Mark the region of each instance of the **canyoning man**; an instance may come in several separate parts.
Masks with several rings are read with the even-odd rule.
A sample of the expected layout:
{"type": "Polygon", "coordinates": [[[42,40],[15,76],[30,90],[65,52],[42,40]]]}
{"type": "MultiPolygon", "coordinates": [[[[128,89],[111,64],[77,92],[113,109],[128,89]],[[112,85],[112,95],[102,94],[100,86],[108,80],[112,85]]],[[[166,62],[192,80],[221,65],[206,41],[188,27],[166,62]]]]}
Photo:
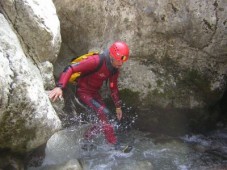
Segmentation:
{"type": "Polygon", "coordinates": [[[93,131],[97,131],[99,127],[104,134],[107,141],[115,146],[115,149],[129,149],[132,147],[126,146],[122,146],[119,142],[111,119],[111,112],[106,106],[99,92],[104,82],[108,79],[111,96],[116,108],[116,116],[118,120],[122,119],[121,101],[119,97],[119,92],[117,83],[119,75],[119,69],[122,67],[123,63],[127,61],[129,57],[129,47],[125,42],[119,41],[114,43],[106,50],[101,54],[92,56],[86,59],[74,64],[67,66],[61,74],[58,82],[55,88],[49,92],[49,97],[53,102],[57,99],[62,97],[63,93],[62,89],[64,89],[72,74],[76,72],[80,72],[81,74],[80,78],[78,78],[76,85],[76,96],[79,101],[84,105],[90,109],[94,111],[100,122],[100,127],[94,126],[85,133],[84,137],[88,139],[92,138],[93,131]],[[101,67],[97,70],[98,65],[100,65],[100,60],[102,60],[101,67]],[[94,72],[91,75],[90,72],[94,72]]]}

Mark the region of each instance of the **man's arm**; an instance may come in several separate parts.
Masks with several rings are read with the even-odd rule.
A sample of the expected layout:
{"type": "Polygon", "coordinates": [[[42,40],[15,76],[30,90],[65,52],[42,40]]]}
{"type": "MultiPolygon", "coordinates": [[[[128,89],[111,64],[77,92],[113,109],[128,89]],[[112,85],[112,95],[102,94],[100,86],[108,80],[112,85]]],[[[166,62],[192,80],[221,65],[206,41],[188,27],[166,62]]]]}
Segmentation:
{"type": "Polygon", "coordinates": [[[116,112],[118,120],[121,120],[122,116],[121,101],[119,96],[118,83],[117,84],[118,80],[119,72],[116,73],[112,76],[110,77],[109,86],[110,87],[112,100],[113,100],[116,108],[116,112]]]}
{"type": "Polygon", "coordinates": [[[75,64],[70,64],[72,65],[67,66],[61,74],[58,82],[57,83],[56,87],[52,90],[50,91],[48,95],[51,100],[54,101],[58,99],[58,98],[62,98],[63,93],[62,89],[65,88],[66,85],[70,78],[73,73],[78,72],[89,72],[91,70],[96,68],[98,63],[99,63],[99,57],[96,57],[94,56],[75,64]]]}
{"type": "Polygon", "coordinates": [[[60,87],[62,90],[66,86],[72,74],[77,72],[84,73],[89,72],[95,69],[97,66],[99,62],[99,57],[97,56],[93,56],[95,57],[90,57],[77,63],[67,66],[61,74],[59,80],[57,84],[57,87],[60,87]]]}

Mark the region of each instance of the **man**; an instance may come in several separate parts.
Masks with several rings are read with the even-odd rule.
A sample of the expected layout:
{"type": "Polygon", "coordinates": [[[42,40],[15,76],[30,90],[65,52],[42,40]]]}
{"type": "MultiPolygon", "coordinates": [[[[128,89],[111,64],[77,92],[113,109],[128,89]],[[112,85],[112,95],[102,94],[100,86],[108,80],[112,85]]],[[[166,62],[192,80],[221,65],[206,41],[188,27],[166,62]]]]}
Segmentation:
{"type": "MultiPolygon", "coordinates": [[[[94,55],[78,63],[67,66],[61,74],[58,82],[56,87],[49,93],[49,98],[54,101],[57,99],[62,97],[63,93],[62,89],[64,89],[72,74],[76,72],[80,72],[81,74],[80,78],[78,78],[76,88],[76,95],[80,102],[95,112],[97,116],[100,121],[101,126],[101,130],[104,134],[106,139],[109,143],[114,145],[116,149],[121,149],[118,139],[117,139],[113,124],[111,124],[110,119],[111,113],[107,108],[99,92],[102,86],[104,81],[109,80],[109,85],[111,93],[112,98],[116,108],[116,116],[118,120],[122,120],[122,115],[121,102],[119,96],[119,94],[117,82],[119,74],[119,68],[128,60],[129,56],[129,50],[128,45],[124,42],[119,41],[112,44],[108,50],[103,53],[99,55],[94,55]],[[97,70],[96,70],[101,60],[103,60],[101,67],[97,70]],[[100,59],[102,55],[103,59],[100,59]],[[93,71],[90,75],[89,73],[93,71]]],[[[100,127],[94,126],[85,133],[85,138],[90,139],[94,133],[100,127]]],[[[131,149],[127,147],[126,149],[131,149]]]]}

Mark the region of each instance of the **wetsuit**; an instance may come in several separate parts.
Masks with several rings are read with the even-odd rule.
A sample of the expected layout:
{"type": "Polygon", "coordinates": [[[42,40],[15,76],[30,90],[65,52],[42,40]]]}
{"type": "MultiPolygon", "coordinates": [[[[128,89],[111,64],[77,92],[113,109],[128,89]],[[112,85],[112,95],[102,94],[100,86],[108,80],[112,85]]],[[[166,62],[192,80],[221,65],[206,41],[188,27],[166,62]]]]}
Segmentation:
{"type": "MultiPolygon", "coordinates": [[[[116,137],[113,125],[110,122],[110,112],[107,108],[99,92],[103,84],[103,82],[109,79],[109,85],[111,92],[111,96],[113,100],[116,107],[117,108],[121,107],[121,102],[119,98],[119,93],[117,84],[117,80],[119,75],[118,69],[114,68],[111,63],[107,52],[101,54],[104,56],[103,63],[100,69],[94,73],[88,75],[83,77],[79,78],[77,82],[76,96],[80,101],[91,109],[94,110],[101,123],[101,129],[104,133],[107,141],[112,144],[117,144],[117,137],[116,137]]],[[[100,60],[100,55],[95,55],[77,63],[69,66],[61,73],[60,78],[57,84],[58,87],[64,88],[73,72],[81,72],[81,75],[88,73],[96,69],[99,64],[100,60]]],[[[97,131],[98,127],[94,126],[86,133],[86,137],[91,137],[89,136],[93,131],[97,131]]]]}

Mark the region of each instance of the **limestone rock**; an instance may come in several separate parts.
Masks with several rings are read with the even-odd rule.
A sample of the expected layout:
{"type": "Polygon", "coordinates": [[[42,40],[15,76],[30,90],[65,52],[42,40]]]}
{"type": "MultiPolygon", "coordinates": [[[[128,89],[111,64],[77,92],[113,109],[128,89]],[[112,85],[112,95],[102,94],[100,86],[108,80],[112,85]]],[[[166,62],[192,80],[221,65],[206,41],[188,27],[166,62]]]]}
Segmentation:
{"type": "Polygon", "coordinates": [[[1,75],[0,78],[1,86],[0,84],[1,97],[0,120],[1,124],[0,131],[0,148],[10,148],[13,150],[22,152],[31,150],[44,143],[53,133],[61,128],[61,122],[55,112],[45,92],[41,75],[39,71],[30,58],[27,58],[16,35],[11,28],[7,21],[1,13],[0,16],[0,49],[1,63],[0,71],[1,75]]]}
{"type": "Polygon", "coordinates": [[[60,26],[59,20],[56,14],[56,10],[54,5],[51,0],[17,0],[11,1],[13,0],[6,0],[0,2],[4,12],[8,17],[12,24],[15,29],[25,45],[28,54],[32,57],[35,62],[55,61],[58,55],[61,43],[60,26]]]}

